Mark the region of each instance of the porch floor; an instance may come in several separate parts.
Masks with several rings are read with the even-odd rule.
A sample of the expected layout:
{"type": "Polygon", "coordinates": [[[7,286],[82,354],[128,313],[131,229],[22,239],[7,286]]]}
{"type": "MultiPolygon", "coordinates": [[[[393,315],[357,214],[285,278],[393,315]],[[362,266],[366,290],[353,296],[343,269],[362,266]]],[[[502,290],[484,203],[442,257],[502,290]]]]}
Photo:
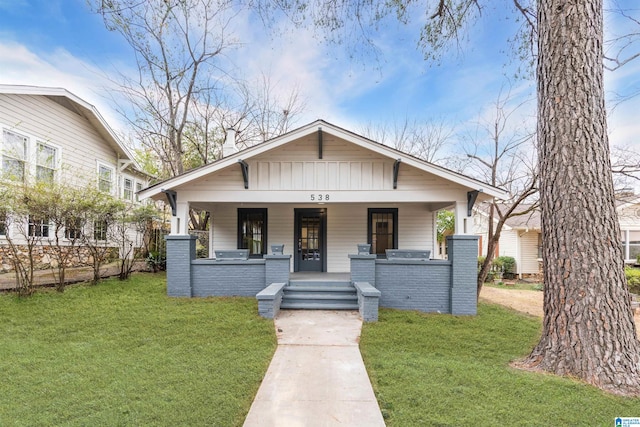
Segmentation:
{"type": "Polygon", "coordinates": [[[350,281],[350,272],[342,273],[337,273],[315,272],[295,272],[290,274],[290,280],[303,281],[323,281],[327,282],[336,281],[350,281]]]}

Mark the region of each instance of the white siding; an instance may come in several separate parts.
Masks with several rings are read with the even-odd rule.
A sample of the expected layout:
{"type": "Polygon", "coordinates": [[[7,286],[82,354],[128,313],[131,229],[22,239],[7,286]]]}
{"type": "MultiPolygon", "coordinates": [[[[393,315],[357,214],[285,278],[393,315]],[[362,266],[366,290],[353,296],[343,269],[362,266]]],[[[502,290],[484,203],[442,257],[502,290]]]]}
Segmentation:
{"type": "Polygon", "coordinates": [[[538,257],[538,239],[539,231],[529,231],[523,233],[520,238],[521,246],[521,259],[520,274],[536,274],[539,272],[538,257]]]}
{"type": "MultiPolygon", "coordinates": [[[[323,144],[323,158],[319,160],[317,139],[306,137],[245,161],[249,167],[249,189],[260,191],[299,191],[316,192],[339,191],[388,191],[390,195],[413,191],[425,194],[441,191],[459,190],[463,188],[448,181],[405,164],[400,164],[397,189],[393,190],[393,174],[394,160],[334,137],[326,138],[323,144]]],[[[240,166],[232,165],[225,169],[191,182],[188,187],[193,190],[231,191],[244,189],[243,179],[240,166]]]]}
{"type": "MultiPolygon", "coordinates": [[[[4,127],[26,135],[31,139],[30,143],[34,148],[36,141],[50,143],[61,148],[61,178],[70,183],[76,182],[85,183],[87,178],[94,180],[96,176],[96,160],[115,166],[117,162],[116,153],[101,136],[87,119],[44,96],[26,95],[14,95],[0,94],[0,124],[4,127]]],[[[30,160],[34,161],[34,149],[30,154],[30,160]]]]}
{"type": "MultiPolygon", "coordinates": [[[[294,247],[294,208],[327,208],[327,272],[348,272],[350,268],[348,255],[356,253],[356,244],[367,242],[368,207],[382,208],[398,207],[398,241],[400,249],[427,249],[433,251],[433,214],[422,204],[405,204],[394,206],[387,204],[366,205],[362,204],[309,205],[277,204],[268,205],[250,204],[218,204],[212,209],[213,245],[214,250],[237,248],[237,211],[238,207],[251,208],[268,208],[268,245],[281,243],[285,243],[284,254],[293,254],[294,247]]],[[[291,264],[293,270],[293,260],[291,264]]]]}

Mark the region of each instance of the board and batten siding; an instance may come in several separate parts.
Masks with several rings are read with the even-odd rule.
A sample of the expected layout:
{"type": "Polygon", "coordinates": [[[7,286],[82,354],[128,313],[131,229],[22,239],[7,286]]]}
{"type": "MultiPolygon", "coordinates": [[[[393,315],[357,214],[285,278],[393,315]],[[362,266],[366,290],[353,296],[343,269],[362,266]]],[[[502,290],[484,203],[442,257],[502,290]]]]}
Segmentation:
{"type": "Polygon", "coordinates": [[[60,149],[61,162],[60,167],[60,177],[71,183],[75,182],[84,183],[87,178],[95,180],[97,172],[97,160],[116,168],[117,160],[115,152],[86,118],[66,108],[45,96],[29,95],[0,94],[0,125],[4,128],[23,135],[29,138],[29,146],[28,161],[35,163],[35,147],[36,141],[48,143],[60,149]]]}
{"type": "MultiPolygon", "coordinates": [[[[357,243],[367,243],[368,207],[381,208],[398,207],[398,240],[400,249],[420,249],[433,251],[433,213],[422,204],[403,204],[395,206],[390,204],[327,204],[323,205],[311,204],[230,204],[217,204],[212,210],[212,250],[228,250],[237,248],[237,208],[268,208],[268,244],[285,244],[284,254],[293,254],[294,246],[294,213],[296,208],[325,208],[327,212],[327,272],[348,272],[350,268],[348,255],[357,253],[357,243]]],[[[290,267],[293,269],[293,260],[290,267]]]]}
{"type": "MultiPolygon", "coordinates": [[[[394,160],[369,150],[356,146],[326,133],[323,142],[322,159],[319,159],[317,138],[306,137],[247,160],[249,168],[249,191],[306,191],[311,192],[344,191],[373,192],[386,191],[397,193],[415,191],[425,195],[439,191],[454,193],[458,190],[462,191],[462,187],[444,179],[404,164],[400,165],[397,189],[393,190],[393,174],[394,160]]],[[[213,197],[215,193],[245,191],[240,166],[234,165],[189,183],[189,191],[206,191],[213,197]]],[[[466,200],[466,190],[457,197],[466,200]]],[[[230,197],[230,195],[222,195],[219,197],[230,197]]]]}

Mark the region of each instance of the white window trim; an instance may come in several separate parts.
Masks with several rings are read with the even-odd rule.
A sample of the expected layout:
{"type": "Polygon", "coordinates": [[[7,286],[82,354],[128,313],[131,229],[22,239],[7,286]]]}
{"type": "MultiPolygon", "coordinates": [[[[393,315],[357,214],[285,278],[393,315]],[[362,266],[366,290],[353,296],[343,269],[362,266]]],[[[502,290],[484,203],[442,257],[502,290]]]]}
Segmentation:
{"type": "Polygon", "coordinates": [[[141,203],[141,201],[138,194],[137,193],[143,189],[144,189],[145,185],[145,182],[140,180],[136,179],[134,183],[134,201],[137,203],[141,203]],[[140,186],[140,190],[138,190],[138,186],[140,186]]]}
{"type": "Polygon", "coordinates": [[[111,186],[111,190],[108,194],[112,195],[116,194],[117,184],[117,180],[116,169],[115,165],[110,164],[96,159],[96,176],[97,180],[96,184],[99,191],[100,189],[100,168],[102,167],[110,169],[112,173],[111,186]]]}
{"type": "Polygon", "coordinates": [[[37,178],[37,172],[38,162],[37,164],[38,146],[39,144],[53,148],[56,150],[56,156],[54,168],[54,182],[58,182],[60,178],[60,173],[62,161],[62,147],[49,141],[44,140],[36,138],[35,141],[35,146],[33,152],[33,161],[31,162],[33,169],[33,176],[37,178]]]}
{"type": "Polygon", "coordinates": [[[131,202],[135,202],[135,192],[136,194],[135,187],[136,181],[133,176],[128,175],[123,173],[122,178],[122,189],[120,193],[120,197],[124,200],[131,202]],[[125,181],[128,180],[131,182],[131,187],[130,189],[131,193],[131,197],[126,199],[125,194],[125,181]]]}
{"type": "Polygon", "coordinates": [[[33,138],[31,135],[15,130],[13,127],[0,124],[1,131],[0,136],[0,173],[4,173],[2,165],[2,157],[6,154],[4,153],[5,149],[4,131],[6,131],[20,136],[26,139],[25,154],[24,159],[19,159],[11,155],[7,154],[7,157],[18,160],[22,160],[24,164],[24,173],[23,182],[28,176],[30,165],[30,155],[32,151],[31,145],[33,138]]]}

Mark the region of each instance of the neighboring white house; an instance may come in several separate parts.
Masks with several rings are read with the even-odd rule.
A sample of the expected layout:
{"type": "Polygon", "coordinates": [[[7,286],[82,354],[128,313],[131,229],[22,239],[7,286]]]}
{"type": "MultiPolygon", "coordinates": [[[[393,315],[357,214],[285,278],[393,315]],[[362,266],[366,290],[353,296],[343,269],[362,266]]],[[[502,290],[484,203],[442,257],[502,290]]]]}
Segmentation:
{"type": "MultiPolygon", "coordinates": [[[[539,210],[534,210],[529,213],[508,218],[503,227],[498,244],[495,249],[494,256],[510,256],[516,260],[516,273],[521,277],[541,274],[541,219],[539,210]]],[[[486,205],[477,205],[474,220],[475,234],[480,235],[478,256],[486,256],[487,252],[488,232],[488,213],[486,205]]],[[[519,207],[520,212],[527,211],[530,205],[523,205],[519,207]]],[[[498,221],[494,219],[494,223],[498,221]]]]}
{"type": "MultiPolygon", "coordinates": [[[[512,256],[516,261],[516,272],[521,278],[542,273],[542,254],[541,217],[538,209],[526,214],[511,217],[505,222],[496,251],[494,256],[512,256]]],[[[625,261],[629,263],[636,262],[636,258],[640,253],[640,198],[633,198],[617,204],[617,211],[621,229],[621,239],[625,261]]],[[[486,206],[477,206],[474,224],[476,234],[480,236],[479,245],[479,256],[485,256],[487,251],[487,238],[488,216],[486,206]]],[[[521,205],[517,211],[528,211],[529,205],[521,205]]]]}
{"type": "MultiPolygon", "coordinates": [[[[7,180],[21,181],[27,179],[45,180],[80,186],[92,183],[103,191],[134,203],[139,203],[136,193],[149,185],[149,177],[137,165],[133,157],[94,106],[62,88],[12,85],[0,85],[0,173],[5,181],[1,185],[11,184],[7,180]]],[[[29,233],[33,232],[44,238],[50,237],[52,230],[46,220],[32,218],[33,224],[29,223],[29,233]]],[[[18,239],[14,224],[9,226],[0,217],[0,247],[7,235],[18,239]]]]}

